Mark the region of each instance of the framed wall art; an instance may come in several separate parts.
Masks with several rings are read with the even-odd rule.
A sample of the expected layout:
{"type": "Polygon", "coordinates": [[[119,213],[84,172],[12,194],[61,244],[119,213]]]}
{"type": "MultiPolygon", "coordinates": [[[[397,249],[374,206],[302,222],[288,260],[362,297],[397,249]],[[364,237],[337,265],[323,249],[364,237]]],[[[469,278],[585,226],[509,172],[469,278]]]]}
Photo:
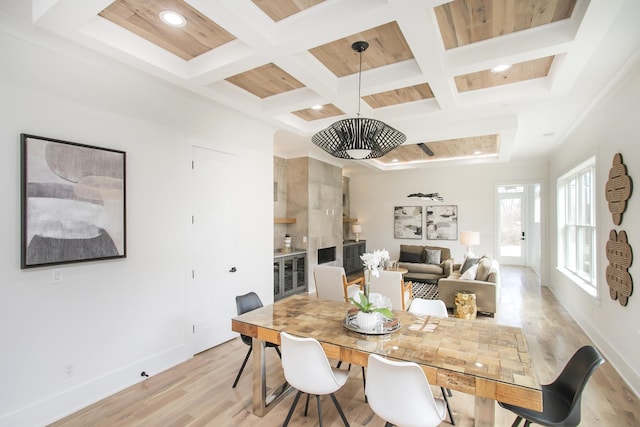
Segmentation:
{"type": "Polygon", "coordinates": [[[126,257],[126,241],[125,152],[31,135],[21,133],[21,268],[27,268],[59,264],[100,260],[126,257]]]}
{"type": "Polygon", "coordinates": [[[423,206],[396,206],[394,209],[394,237],[401,239],[422,239],[423,217],[423,206]]]}
{"type": "Polygon", "coordinates": [[[437,205],[435,206],[427,206],[427,240],[458,240],[458,212],[457,205],[437,205]]]}

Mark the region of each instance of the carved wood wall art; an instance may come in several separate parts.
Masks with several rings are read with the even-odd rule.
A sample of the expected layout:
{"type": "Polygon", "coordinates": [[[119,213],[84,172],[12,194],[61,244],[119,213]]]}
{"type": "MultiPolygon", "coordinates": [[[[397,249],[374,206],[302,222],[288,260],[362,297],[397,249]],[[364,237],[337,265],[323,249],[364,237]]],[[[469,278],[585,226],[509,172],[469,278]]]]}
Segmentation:
{"type": "Polygon", "coordinates": [[[632,190],[632,182],[630,176],[627,175],[627,169],[623,162],[621,153],[616,153],[613,159],[613,163],[605,189],[605,194],[612,217],[613,221],[615,225],[620,225],[622,221],[622,215],[626,208],[628,199],[630,198],[632,190]]]}
{"type": "Polygon", "coordinates": [[[629,296],[632,294],[633,288],[632,278],[628,271],[633,261],[632,248],[628,243],[626,231],[617,232],[611,229],[609,239],[606,245],[606,253],[609,264],[606,269],[606,278],[609,288],[611,298],[619,301],[620,305],[627,306],[629,296]]]}

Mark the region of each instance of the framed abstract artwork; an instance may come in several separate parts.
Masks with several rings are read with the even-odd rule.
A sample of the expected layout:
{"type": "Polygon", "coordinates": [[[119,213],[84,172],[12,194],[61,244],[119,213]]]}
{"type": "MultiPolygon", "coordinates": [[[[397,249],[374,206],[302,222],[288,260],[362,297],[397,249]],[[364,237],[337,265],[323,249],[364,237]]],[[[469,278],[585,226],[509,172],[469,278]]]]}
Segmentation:
{"type": "Polygon", "coordinates": [[[394,209],[394,238],[405,239],[422,239],[423,217],[423,206],[396,206],[394,209]]]}
{"type": "Polygon", "coordinates": [[[458,240],[458,212],[457,205],[437,205],[435,206],[427,206],[427,240],[458,240]]]}
{"type": "Polygon", "coordinates": [[[125,152],[31,135],[21,133],[21,268],[27,268],[78,262],[101,260],[126,257],[126,219],[125,152]]]}

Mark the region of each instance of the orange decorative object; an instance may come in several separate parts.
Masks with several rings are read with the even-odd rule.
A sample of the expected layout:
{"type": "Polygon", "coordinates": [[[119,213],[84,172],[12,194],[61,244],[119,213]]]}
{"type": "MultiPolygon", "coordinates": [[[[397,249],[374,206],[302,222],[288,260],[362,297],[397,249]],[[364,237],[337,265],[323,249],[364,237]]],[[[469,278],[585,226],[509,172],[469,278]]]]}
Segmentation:
{"type": "Polygon", "coordinates": [[[632,190],[632,182],[630,176],[627,175],[627,169],[622,160],[622,155],[618,153],[614,155],[612,168],[610,169],[609,176],[605,189],[605,194],[612,217],[613,221],[615,225],[620,225],[622,221],[622,213],[626,210],[627,200],[630,198],[632,190]]]}
{"type": "Polygon", "coordinates": [[[627,269],[631,266],[633,260],[632,249],[628,243],[626,231],[621,231],[618,233],[611,229],[609,239],[606,245],[606,254],[609,264],[606,269],[606,278],[610,291],[610,295],[613,300],[617,299],[622,306],[626,306],[628,302],[628,298],[632,294],[633,288],[632,278],[627,269]]]}

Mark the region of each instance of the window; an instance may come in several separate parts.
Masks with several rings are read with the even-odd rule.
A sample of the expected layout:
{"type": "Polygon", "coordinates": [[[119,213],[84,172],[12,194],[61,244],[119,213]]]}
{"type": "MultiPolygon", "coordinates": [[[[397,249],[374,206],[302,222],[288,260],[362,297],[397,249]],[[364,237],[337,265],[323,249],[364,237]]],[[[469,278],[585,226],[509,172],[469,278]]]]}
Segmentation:
{"type": "Polygon", "coordinates": [[[566,274],[579,284],[584,285],[593,295],[596,289],[596,261],[595,240],[596,227],[594,199],[595,183],[595,157],[592,157],[558,179],[558,267],[566,274]]]}

